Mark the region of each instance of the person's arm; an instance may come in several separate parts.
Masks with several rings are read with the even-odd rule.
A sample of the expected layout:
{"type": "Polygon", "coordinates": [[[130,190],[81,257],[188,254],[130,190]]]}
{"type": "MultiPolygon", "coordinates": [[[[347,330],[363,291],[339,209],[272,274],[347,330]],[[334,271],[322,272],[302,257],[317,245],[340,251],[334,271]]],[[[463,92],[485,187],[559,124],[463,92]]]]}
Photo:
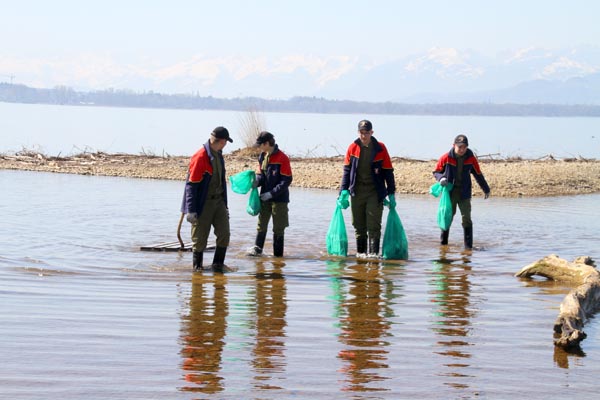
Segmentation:
{"type": "Polygon", "coordinates": [[[340,192],[344,190],[348,190],[349,188],[350,182],[351,160],[350,151],[350,147],[349,147],[346,153],[344,162],[342,179],[340,187],[340,192]]]}
{"type": "Polygon", "coordinates": [[[443,155],[445,156],[440,157],[433,172],[433,174],[435,178],[438,182],[443,178],[448,178],[445,176],[445,172],[447,161],[447,155],[443,155]]]}
{"type": "Polygon", "coordinates": [[[382,167],[386,184],[387,193],[388,195],[396,193],[395,179],[393,166],[388,152],[386,147],[382,145],[383,156],[383,160],[382,167]]]}
{"type": "Polygon", "coordinates": [[[291,166],[288,156],[284,157],[281,157],[281,162],[279,172],[279,182],[275,185],[271,191],[273,197],[277,197],[280,193],[288,188],[292,182],[293,179],[292,174],[291,166]]]}
{"type": "Polygon", "coordinates": [[[480,168],[477,158],[473,155],[473,167],[471,170],[472,175],[474,176],[478,184],[482,190],[486,195],[486,199],[488,196],[489,198],[490,188],[480,168]]]}

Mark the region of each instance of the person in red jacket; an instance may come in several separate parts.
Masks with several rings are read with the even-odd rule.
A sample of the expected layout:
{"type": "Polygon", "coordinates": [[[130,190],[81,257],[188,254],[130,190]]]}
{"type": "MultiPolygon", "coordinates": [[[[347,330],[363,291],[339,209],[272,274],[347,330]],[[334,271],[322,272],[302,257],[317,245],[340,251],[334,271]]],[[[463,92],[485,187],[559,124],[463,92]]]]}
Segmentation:
{"type": "Polygon", "coordinates": [[[203,253],[206,247],[209,234],[212,225],[216,236],[216,246],[212,266],[215,271],[222,272],[224,267],[224,261],[230,238],[229,211],[227,205],[227,193],[225,163],[221,152],[228,142],[233,142],[227,129],[223,127],[216,127],[212,132],[208,141],[191,158],[187,175],[184,194],[181,208],[181,212],[186,214],[186,220],[192,224],[191,230],[193,257],[193,271],[199,271],[203,269],[203,253]]]}
{"type": "MultiPolygon", "coordinates": [[[[481,170],[477,159],[473,152],[468,148],[469,143],[467,137],[463,134],[459,134],[455,139],[452,147],[449,152],[442,155],[438,161],[433,174],[437,181],[443,186],[452,183],[453,187],[451,191],[452,211],[455,215],[457,204],[461,212],[464,235],[464,247],[471,250],[473,243],[473,226],[471,218],[471,206],[472,188],[471,175],[473,175],[478,184],[484,193],[484,199],[488,199],[490,195],[490,188],[481,170]]],[[[448,244],[449,230],[441,231],[440,242],[443,246],[448,244]]]]}
{"type": "Polygon", "coordinates": [[[344,162],[340,198],[351,197],[352,222],[355,229],[355,233],[358,256],[365,256],[367,252],[369,257],[378,257],[380,242],[384,198],[387,196],[391,205],[396,206],[395,195],[396,188],[393,168],[389,154],[384,144],[373,137],[373,130],[372,123],[367,120],[361,120],[358,125],[358,138],[348,147],[344,162]]]}
{"type": "Polygon", "coordinates": [[[289,187],[292,181],[292,171],[289,158],[278,146],[272,133],[263,130],[258,136],[255,144],[261,151],[258,161],[258,170],[256,177],[255,186],[260,187],[261,209],[258,217],[257,234],[254,247],[249,250],[248,255],[253,256],[258,256],[262,254],[269,221],[273,217],[273,256],[282,258],[284,249],[284,229],[289,226],[288,210],[289,196],[289,187]]]}

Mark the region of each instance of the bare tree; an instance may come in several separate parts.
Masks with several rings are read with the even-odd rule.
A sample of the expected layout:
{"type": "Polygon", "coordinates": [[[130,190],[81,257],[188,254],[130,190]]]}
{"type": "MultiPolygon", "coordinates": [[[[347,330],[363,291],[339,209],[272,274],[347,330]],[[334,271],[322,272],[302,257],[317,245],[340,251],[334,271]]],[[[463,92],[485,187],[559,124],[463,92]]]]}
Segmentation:
{"type": "Polygon", "coordinates": [[[254,146],[256,139],[260,132],[266,130],[266,125],[264,116],[258,109],[251,107],[247,109],[246,113],[240,116],[240,136],[243,143],[247,148],[254,146]]]}

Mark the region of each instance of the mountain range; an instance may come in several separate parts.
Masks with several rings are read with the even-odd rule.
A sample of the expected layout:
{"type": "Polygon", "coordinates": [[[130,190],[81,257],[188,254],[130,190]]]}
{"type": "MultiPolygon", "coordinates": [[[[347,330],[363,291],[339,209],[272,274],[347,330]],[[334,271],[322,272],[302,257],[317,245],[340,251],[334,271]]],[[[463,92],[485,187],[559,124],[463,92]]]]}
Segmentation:
{"type": "Polygon", "coordinates": [[[314,96],[337,100],[414,103],[470,103],[474,102],[509,103],[596,104],[600,104],[600,49],[593,47],[559,50],[529,49],[488,57],[473,51],[461,51],[454,49],[434,48],[425,53],[391,60],[368,64],[362,60],[347,58],[308,59],[296,60],[294,65],[287,65],[282,59],[275,62],[265,61],[258,66],[246,67],[242,75],[240,69],[219,67],[217,76],[210,82],[204,82],[203,90],[219,97],[254,96],[268,98],[288,98],[294,96],[314,96]]]}
{"type": "Polygon", "coordinates": [[[290,99],[294,97],[316,97],[335,101],[384,102],[419,104],[456,103],[600,105],[600,46],[580,46],[566,49],[528,48],[489,56],[476,51],[451,48],[432,48],[425,52],[402,57],[391,54],[387,59],[367,59],[363,57],[340,55],[323,56],[313,55],[290,55],[277,58],[237,56],[215,58],[199,56],[164,64],[149,62],[120,62],[108,55],[92,56],[70,59],[48,60],[12,60],[5,57],[0,64],[0,73],[7,77],[9,69],[19,71],[16,81],[33,87],[48,88],[65,86],[81,91],[124,90],[170,94],[180,94],[227,99],[253,97],[274,100],[290,99]]]}

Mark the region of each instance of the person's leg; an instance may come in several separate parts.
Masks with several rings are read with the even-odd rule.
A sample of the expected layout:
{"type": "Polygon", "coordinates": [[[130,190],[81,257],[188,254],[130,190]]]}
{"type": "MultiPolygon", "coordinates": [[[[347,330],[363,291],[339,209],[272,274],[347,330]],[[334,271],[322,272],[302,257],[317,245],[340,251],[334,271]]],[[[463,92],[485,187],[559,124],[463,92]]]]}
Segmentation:
{"type": "Polygon", "coordinates": [[[372,194],[367,201],[367,226],[369,250],[369,255],[378,256],[379,252],[383,210],[383,202],[379,200],[377,194],[372,194]]]}
{"type": "Polygon", "coordinates": [[[212,223],[212,215],[214,212],[214,204],[210,204],[207,201],[202,212],[199,216],[198,219],[191,227],[192,248],[193,254],[193,268],[195,272],[203,269],[203,253],[207,245],[208,236],[209,236],[212,223]]]}
{"type": "Polygon", "coordinates": [[[261,202],[261,209],[258,217],[257,232],[254,246],[249,250],[248,255],[253,256],[258,256],[262,254],[266,238],[269,220],[270,220],[272,211],[272,202],[261,202]]]}
{"type": "Polygon", "coordinates": [[[357,254],[367,254],[367,214],[366,210],[367,204],[366,197],[358,192],[351,199],[352,222],[355,232],[357,250],[357,254]]]}
{"type": "Polygon", "coordinates": [[[462,223],[464,235],[464,247],[467,249],[471,249],[473,245],[473,229],[471,217],[471,198],[462,199],[458,204],[462,217],[462,223]]]}
{"type": "Polygon", "coordinates": [[[288,203],[273,203],[272,211],[273,219],[273,244],[274,256],[279,257],[283,257],[284,247],[284,234],[285,230],[289,225],[289,214],[288,203]]]}
{"type": "Polygon", "coordinates": [[[223,200],[221,198],[217,203],[213,217],[214,232],[216,236],[216,246],[212,266],[216,270],[222,270],[226,253],[230,240],[230,235],[229,212],[223,200]]]}
{"type": "MultiPolygon", "coordinates": [[[[452,208],[452,219],[453,219],[456,213],[458,202],[459,204],[460,198],[460,188],[456,188],[451,191],[450,196],[452,208]]],[[[449,231],[450,227],[449,226],[447,230],[441,230],[440,237],[440,244],[443,245],[447,245],[448,243],[449,235],[449,231]]]]}

